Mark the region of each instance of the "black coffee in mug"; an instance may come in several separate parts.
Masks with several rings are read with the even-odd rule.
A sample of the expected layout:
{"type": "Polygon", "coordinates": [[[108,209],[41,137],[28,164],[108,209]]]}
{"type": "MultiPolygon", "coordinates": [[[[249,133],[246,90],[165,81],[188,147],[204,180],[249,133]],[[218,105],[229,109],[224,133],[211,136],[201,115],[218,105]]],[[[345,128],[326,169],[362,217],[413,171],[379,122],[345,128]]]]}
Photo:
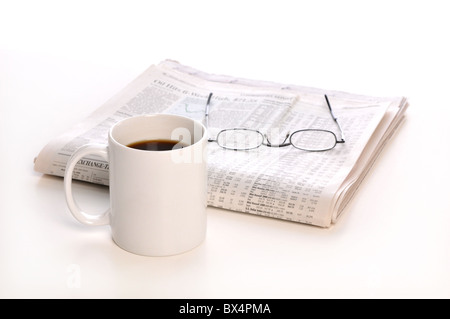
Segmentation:
{"type": "Polygon", "coordinates": [[[175,149],[179,149],[187,146],[189,146],[185,144],[180,142],[180,141],[164,139],[157,139],[153,140],[145,140],[132,143],[127,145],[128,147],[141,150],[152,151],[166,151],[175,149]]]}

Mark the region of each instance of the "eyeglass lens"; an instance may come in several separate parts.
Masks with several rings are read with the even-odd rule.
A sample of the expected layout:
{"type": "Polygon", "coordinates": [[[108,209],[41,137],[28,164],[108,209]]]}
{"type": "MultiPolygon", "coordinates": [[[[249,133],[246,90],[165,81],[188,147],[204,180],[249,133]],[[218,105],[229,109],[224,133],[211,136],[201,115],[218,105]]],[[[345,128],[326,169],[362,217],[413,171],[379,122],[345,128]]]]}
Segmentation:
{"type": "Polygon", "coordinates": [[[217,143],[222,147],[227,149],[242,150],[246,150],[253,149],[259,147],[263,143],[264,139],[263,135],[259,131],[246,129],[230,129],[221,131],[217,136],[217,143]]]}
{"type": "Polygon", "coordinates": [[[322,151],[332,149],[336,144],[336,136],[332,132],[324,130],[317,130],[311,129],[309,130],[302,130],[294,132],[290,137],[290,141],[293,146],[299,149],[311,151],[322,151]]]}

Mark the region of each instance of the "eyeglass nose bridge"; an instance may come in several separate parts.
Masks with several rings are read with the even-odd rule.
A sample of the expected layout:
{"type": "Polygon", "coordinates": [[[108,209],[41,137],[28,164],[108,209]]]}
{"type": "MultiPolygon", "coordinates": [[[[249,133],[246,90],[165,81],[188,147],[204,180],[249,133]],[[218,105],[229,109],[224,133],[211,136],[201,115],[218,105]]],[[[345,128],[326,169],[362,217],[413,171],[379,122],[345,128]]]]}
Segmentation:
{"type": "Polygon", "coordinates": [[[268,147],[283,147],[291,145],[290,139],[289,142],[286,142],[290,136],[291,135],[289,131],[285,136],[284,141],[279,144],[273,144],[268,137],[267,134],[264,134],[264,137],[267,142],[262,144],[268,147]]]}

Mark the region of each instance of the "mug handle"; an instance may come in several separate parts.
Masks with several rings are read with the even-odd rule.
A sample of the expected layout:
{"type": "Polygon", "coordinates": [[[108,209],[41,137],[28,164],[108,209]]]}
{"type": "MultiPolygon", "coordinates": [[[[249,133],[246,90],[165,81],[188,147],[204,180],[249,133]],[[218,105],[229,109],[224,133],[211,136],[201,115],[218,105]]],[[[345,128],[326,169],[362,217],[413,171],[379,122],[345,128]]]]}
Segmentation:
{"type": "Polygon", "coordinates": [[[81,158],[87,155],[98,155],[102,157],[107,161],[109,160],[107,145],[101,144],[88,144],[81,147],[75,151],[68,161],[66,166],[64,178],[64,185],[66,201],[70,211],[75,218],[80,222],[87,225],[108,225],[110,217],[110,206],[107,210],[100,214],[89,214],[81,210],[74,199],[72,191],[72,179],[74,167],[81,158]]]}

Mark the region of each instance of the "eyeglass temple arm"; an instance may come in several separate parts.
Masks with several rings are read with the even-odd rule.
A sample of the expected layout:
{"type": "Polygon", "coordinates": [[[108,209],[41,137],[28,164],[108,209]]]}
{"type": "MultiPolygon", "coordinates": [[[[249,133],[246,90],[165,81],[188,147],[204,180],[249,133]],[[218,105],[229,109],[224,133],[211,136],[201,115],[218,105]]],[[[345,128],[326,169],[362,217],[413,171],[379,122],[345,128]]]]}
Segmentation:
{"type": "Polygon", "coordinates": [[[209,112],[210,104],[213,93],[211,92],[208,97],[206,104],[205,111],[205,125],[207,129],[209,126],[209,112]]]}
{"type": "Polygon", "coordinates": [[[341,140],[336,142],[340,143],[344,143],[345,141],[345,139],[343,131],[333,112],[333,111],[328,98],[326,94],[324,96],[326,100],[327,104],[328,107],[331,115],[333,119],[337,125],[340,131],[341,136],[341,140]]]}

